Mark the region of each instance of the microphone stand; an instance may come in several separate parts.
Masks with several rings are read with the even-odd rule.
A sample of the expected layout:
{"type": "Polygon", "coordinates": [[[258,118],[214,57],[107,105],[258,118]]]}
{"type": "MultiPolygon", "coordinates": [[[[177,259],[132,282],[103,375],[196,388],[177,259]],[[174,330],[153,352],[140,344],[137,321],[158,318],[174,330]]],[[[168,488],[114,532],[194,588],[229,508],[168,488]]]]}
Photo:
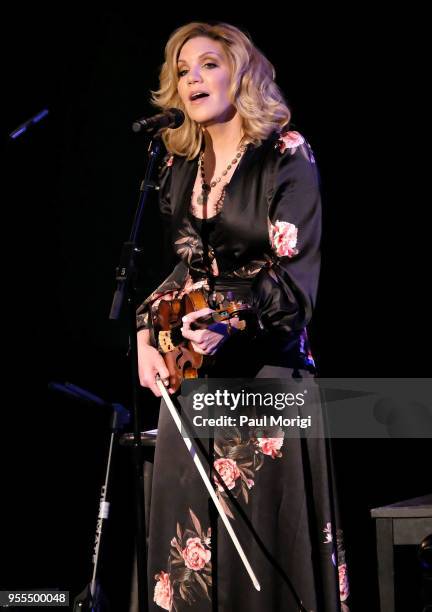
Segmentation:
{"type": "Polygon", "coordinates": [[[50,389],[64,393],[77,400],[110,408],[112,412],[110,422],[110,439],[104,483],[101,488],[100,500],[92,560],[93,568],[91,581],[73,601],[73,612],[107,612],[111,609],[109,602],[98,579],[99,560],[101,543],[103,531],[103,527],[109,516],[110,502],[107,501],[112,459],[115,441],[120,430],[130,423],[130,412],[120,404],[110,404],[86,390],[69,383],[53,383],[48,384],[50,389]]]}
{"type": "Polygon", "coordinates": [[[140,194],[137,208],[131,231],[129,240],[123,244],[119,265],[116,270],[116,276],[117,286],[114,294],[109,319],[118,320],[123,302],[126,296],[128,308],[128,321],[132,386],[132,417],[134,438],[133,449],[133,461],[135,476],[136,518],[137,586],[138,594],[138,612],[148,612],[147,562],[145,518],[144,480],[142,466],[142,451],[139,420],[138,416],[139,404],[139,390],[138,359],[136,321],[136,298],[135,289],[136,269],[135,262],[136,256],[139,251],[136,241],[139,234],[145,207],[149,193],[156,188],[151,179],[156,161],[160,153],[162,146],[160,138],[160,131],[153,136],[148,149],[148,161],[145,176],[140,186],[140,194]]]}

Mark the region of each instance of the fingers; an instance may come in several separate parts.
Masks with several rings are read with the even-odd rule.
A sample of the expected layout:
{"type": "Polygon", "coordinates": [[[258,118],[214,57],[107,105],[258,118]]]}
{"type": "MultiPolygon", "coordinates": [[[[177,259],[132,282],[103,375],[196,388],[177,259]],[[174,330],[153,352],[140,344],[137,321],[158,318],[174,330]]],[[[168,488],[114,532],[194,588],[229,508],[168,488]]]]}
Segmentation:
{"type": "Polygon", "coordinates": [[[203,345],[198,344],[192,341],[191,343],[194,350],[199,354],[206,355],[207,353],[207,347],[203,345]]]}
{"type": "Polygon", "coordinates": [[[205,339],[208,335],[208,330],[204,329],[205,330],[191,330],[188,324],[184,324],[181,330],[183,337],[196,343],[199,344],[203,343],[205,339]]]}
{"type": "Polygon", "coordinates": [[[207,334],[200,342],[192,341],[191,342],[193,349],[198,353],[204,355],[208,355],[216,353],[217,348],[224,337],[217,333],[211,332],[207,332],[207,334]]]}
{"type": "Polygon", "coordinates": [[[156,369],[157,373],[166,386],[169,381],[170,374],[165,362],[161,356],[160,355],[160,359],[156,365],[156,369]]]}
{"type": "MultiPolygon", "coordinates": [[[[163,379],[159,374],[160,373],[155,373],[153,377],[150,387],[149,387],[156,397],[161,397],[162,395],[158,384],[156,383],[160,380],[168,390],[169,392],[169,378],[167,378],[163,379]]],[[[172,388],[171,390],[171,394],[173,392],[172,388]]]]}
{"type": "Polygon", "coordinates": [[[185,323],[190,323],[195,321],[200,318],[210,314],[215,311],[212,309],[207,307],[196,311],[191,312],[186,315],[181,319],[185,323]]]}
{"type": "Polygon", "coordinates": [[[153,369],[145,375],[141,381],[141,385],[148,388],[156,397],[160,397],[161,393],[156,383],[156,378],[158,374],[157,370],[153,369]]]}
{"type": "Polygon", "coordinates": [[[182,318],[183,325],[181,329],[182,334],[184,338],[188,339],[198,344],[201,349],[203,348],[203,344],[208,336],[208,329],[193,330],[190,328],[191,324],[202,317],[206,316],[215,311],[210,308],[204,308],[199,310],[189,313],[182,318]]]}
{"type": "Polygon", "coordinates": [[[156,382],[156,378],[159,377],[162,381],[170,394],[174,393],[174,389],[172,385],[175,381],[170,379],[170,375],[168,370],[162,357],[159,359],[155,360],[149,367],[148,366],[140,377],[140,384],[144,387],[149,388],[156,397],[161,397],[161,392],[156,382]]]}
{"type": "Polygon", "coordinates": [[[147,386],[149,386],[148,387],[156,397],[161,397],[161,392],[159,389],[159,388],[156,383],[156,375],[150,383],[150,380],[147,386]]]}
{"type": "Polygon", "coordinates": [[[225,337],[227,333],[227,327],[218,323],[213,324],[205,329],[200,329],[194,330],[190,328],[191,324],[198,319],[208,315],[215,311],[210,308],[204,308],[190,313],[189,313],[182,318],[183,325],[181,331],[184,338],[190,340],[193,348],[198,354],[207,355],[211,355],[215,353],[220,343],[225,337]]]}
{"type": "MultiPolygon", "coordinates": [[[[170,394],[174,393],[174,389],[172,385],[173,385],[175,381],[174,377],[170,376],[169,371],[162,357],[161,359],[161,363],[159,367],[155,376],[155,381],[157,377],[158,375],[170,394]]],[[[159,388],[155,382],[155,385],[158,392],[158,398],[161,394],[159,388]]]]}
{"type": "Polygon", "coordinates": [[[148,382],[147,386],[153,393],[157,397],[161,397],[162,394],[156,382],[158,378],[162,381],[167,390],[169,394],[174,394],[174,388],[170,384],[170,378],[162,378],[159,373],[155,371],[152,377],[148,382]]]}

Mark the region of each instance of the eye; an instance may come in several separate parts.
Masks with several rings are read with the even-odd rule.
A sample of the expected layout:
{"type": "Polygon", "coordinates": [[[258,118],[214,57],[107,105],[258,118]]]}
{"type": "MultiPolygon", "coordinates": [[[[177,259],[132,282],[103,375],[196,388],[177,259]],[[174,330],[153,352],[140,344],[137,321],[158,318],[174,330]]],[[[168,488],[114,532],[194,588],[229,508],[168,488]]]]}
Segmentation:
{"type": "Polygon", "coordinates": [[[217,64],[213,62],[206,62],[204,65],[204,67],[210,67],[208,68],[212,69],[217,67],[217,64]]]}
{"type": "Polygon", "coordinates": [[[186,69],[182,69],[178,71],[178,77],[180,78],[186,75],[187,71],[186,69]]]}

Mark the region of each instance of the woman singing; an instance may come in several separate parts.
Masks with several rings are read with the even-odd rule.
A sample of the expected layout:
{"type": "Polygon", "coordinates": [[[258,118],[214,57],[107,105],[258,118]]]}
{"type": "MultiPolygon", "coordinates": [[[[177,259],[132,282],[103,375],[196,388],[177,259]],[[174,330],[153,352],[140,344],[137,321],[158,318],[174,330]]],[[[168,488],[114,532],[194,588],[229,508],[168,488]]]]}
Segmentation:
{"type": "MultiPolygon", "coordinates": [[[[319,182],[314,156],[303,135],[289,128],[290,112],[274,79],[274,67],[243,32],[228,24],[189,23],[175,31],[167,41],[159,88],[153,100],[160,109],[181,108],[186,119],[178,129],[167,129],[162,137],[168,153],[161,167],[159,190],[160,210],[178,261],[169,276],[140,306],[137,314],[140,382],[160,396],[155,380],[158,374],[175,398],[174,381],[158,348],[152,345],[149,324],[161,303],[200,288],[209,306],[189,314],[182,319],[181,336],[206,360],[199,374],[219,378],[275,378],[296,381],[313,378],[315,371],[306,330],[312,315],[319,280],[321,224],[319,182]],[[194,322],[233,301],[248,304],[258,317],[253,331],[236,318],[195,329],[194,322]]],[[[348,585],[341,530],[337,529],[337,518],[324,440],[250,435],[232,432],[212,442],[207,459],[223,480],[225,487],[212,475],[211,479],[261,584],[261,592],[254,589],[222,524],[214,519],[205,488],[180,435],[162,401],[159,420],[151,503],[148,574],[151,610],[281,612],[348,610],[348,585]]]]}

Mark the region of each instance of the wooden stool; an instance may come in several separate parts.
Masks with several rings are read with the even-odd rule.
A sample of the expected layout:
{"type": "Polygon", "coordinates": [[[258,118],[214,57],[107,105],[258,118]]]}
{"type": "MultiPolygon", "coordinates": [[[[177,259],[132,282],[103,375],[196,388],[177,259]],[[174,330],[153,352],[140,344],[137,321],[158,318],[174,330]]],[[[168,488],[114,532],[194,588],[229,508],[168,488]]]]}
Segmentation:
{"type": "Polygon", "coordinates": [[[432,495],[427,495],[382,507],[371,509],[371,515],[376,521],[376,529],[380,606],[381,612],[394,612],[395,605],[393,546],[400,545],[419,545],[423,538],[432,533],[432,495]]]}

